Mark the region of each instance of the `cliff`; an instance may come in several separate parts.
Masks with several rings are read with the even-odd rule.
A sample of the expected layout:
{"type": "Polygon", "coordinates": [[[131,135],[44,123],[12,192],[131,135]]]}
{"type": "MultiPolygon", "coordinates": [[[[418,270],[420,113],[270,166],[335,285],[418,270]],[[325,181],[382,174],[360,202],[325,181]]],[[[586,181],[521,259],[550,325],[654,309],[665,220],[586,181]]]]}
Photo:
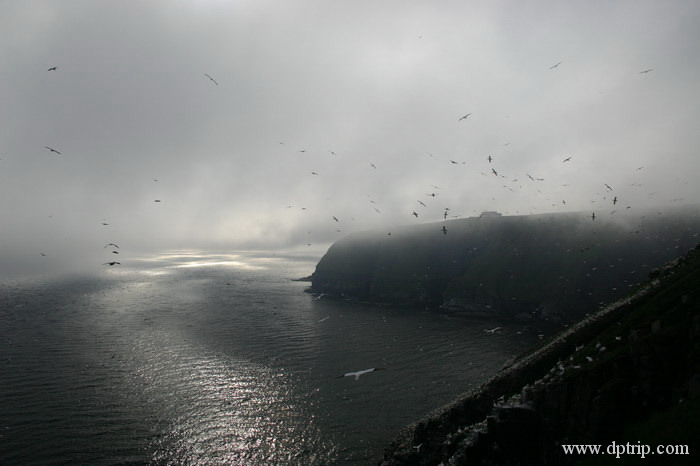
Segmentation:
{"type": "Polygon", "coordinates": [[[522,358],[473,391],[405,429],[386,450],[382,465],[541,465],[608,464],[696,464],[700,427],[700,251],[699,246],[675,261],[651,273],[651,279],[633,295],[607,307],[564,332],[543,347],[522,358]],[[613,441],[617,444],[648,445],[688,445],[690,455],[663,456],[624,454],[621,460],[609,455],[564,455],[561,444],[599,444],[606,449],[613,441]]]}
{"type": "Polygon", "coordinates": [[[593,221],[587,212],[524,216],[472,218],[394,228],[390,231],[372,231],[353,234],[333,244],[318,264],[311,278],[312,284],[310,291],[374,302],[442,307],[473,314],[498,312],[506,316],[572,319],[628,294],[652,269],[680,255],[695,243],[700,229],[700,206],[691,206],[663,212],[652,211],[627,217],[601,214],[593,221]],[[445,225],[447,234],[440,231],[445,225]]]}

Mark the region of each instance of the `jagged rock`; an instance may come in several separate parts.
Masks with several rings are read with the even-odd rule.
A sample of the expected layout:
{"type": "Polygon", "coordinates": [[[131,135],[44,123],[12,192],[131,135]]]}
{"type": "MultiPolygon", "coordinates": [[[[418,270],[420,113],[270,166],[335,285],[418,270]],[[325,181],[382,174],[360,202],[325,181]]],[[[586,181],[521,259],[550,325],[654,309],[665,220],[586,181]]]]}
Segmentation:
{"type": "MultiPolygon", "coordinates": [[[[612,441],[653,444],[655,439],[626,437],[625,427],[633,423],[650,424],[649,432],[660,434],[667,430],[675,432],[673,442],[693,444],[700,436],[700,428],[693,415],[679,416],[687,409],[700,409],[700,345],[697,338],[700,327],[700,307],[693,305],[694,299],[682,300],[682,296],[696,296],[700,287],[700,248],[696,248],[681,260],[674,262],[672,273],[665,274],[658,288],[648,286],[634,296],[606,309],[567,330],[545,346],[525,357],[471,393],[418,424],[426,453],[409,458],[402,454],[413,431],[411,426],[385,451],[383,465],[413,464],[417,465],[452,464],[493,466],[530,465],[568,465],[577,463],[582,457],[562,454],[561,444],[608,444],[612,441]],[[596,359],[586,363],[590,351],[595,351],[596,359]],[[504,401],[503,394],[519,394],[504,401]],[[624,342],[618,333],[630,335],[624,342]]],[[[674,464],[695,464],[692,458],[676,458],[674,464]]]]}

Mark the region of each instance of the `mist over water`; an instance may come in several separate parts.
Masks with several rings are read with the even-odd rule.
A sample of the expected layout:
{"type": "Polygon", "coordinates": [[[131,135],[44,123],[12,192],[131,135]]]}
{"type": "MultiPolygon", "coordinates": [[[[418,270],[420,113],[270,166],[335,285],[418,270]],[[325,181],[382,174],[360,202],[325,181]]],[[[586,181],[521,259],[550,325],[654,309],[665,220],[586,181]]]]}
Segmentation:
{"type": "Polygon", "coordinates": [[[49,281],[3,281],[0,305],[0,463],[48,464],[57,462],[183,464],[226,464],[240,461],[249,464],[319,464],[331,462],[367,464],[401,428],[494,374],[506,360],[535,343],[537,330],[418,309],[380,308],[355,302],[320,299],[302,291],[309,284],[290,280],[310,274],[314,264],[308,257],[254,254],[210,254],[187,252],[147,257],[131,266],[112,267],[103,276],[75,276],[49,281]],[[342,374],[373,367],[385,368],[353,379],[342,374]],[[488,334],[485,329],[503,325],[502,333],[488,334]]]}

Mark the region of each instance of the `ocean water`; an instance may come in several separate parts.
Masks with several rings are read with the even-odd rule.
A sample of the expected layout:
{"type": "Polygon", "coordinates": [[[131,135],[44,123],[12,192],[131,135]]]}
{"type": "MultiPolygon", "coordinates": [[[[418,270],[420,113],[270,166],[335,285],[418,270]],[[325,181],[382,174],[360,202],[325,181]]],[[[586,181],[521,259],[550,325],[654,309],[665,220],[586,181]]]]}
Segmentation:
{"type": "Polygon", "coordinates": [[[337,464],[373,464],[392,437],[402,428],[493,375],[508,359],[535,345],[537,329],[418,308],[389,308],[304,294],[307,283],[291,280],[313,272],[314,258],[279,254],[227,254],[180,251],[122,261],[122,266],[102,267],[92,275],[0,282],[0,464],[337,464]],[[374,367],[384,369],[353,378],[342,374],[374,367]],[[483,330],[498,326],[503,329],[492,334],[483,330]]]}

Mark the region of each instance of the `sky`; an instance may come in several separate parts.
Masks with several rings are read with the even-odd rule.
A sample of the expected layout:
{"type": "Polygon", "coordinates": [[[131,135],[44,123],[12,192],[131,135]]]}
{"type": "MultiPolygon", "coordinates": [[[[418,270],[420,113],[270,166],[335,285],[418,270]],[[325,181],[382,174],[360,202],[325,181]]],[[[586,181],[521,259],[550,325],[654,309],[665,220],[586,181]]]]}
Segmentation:
{"type": "Polygon", "coordinates": [[[123,254],[179,248],[217,248],[227,250],[320,250],[353,231],[443,220],[473,216],[491,209],[506,215],[574,211],[589,215],[699,202],[700,90],[700,3],[693,1],[485,1],[180,0],[139,2],[0,0],[0,269],[10,273],[60,260],[102,264],[107,258],[103,245],[117,242],[123,254]]]}

